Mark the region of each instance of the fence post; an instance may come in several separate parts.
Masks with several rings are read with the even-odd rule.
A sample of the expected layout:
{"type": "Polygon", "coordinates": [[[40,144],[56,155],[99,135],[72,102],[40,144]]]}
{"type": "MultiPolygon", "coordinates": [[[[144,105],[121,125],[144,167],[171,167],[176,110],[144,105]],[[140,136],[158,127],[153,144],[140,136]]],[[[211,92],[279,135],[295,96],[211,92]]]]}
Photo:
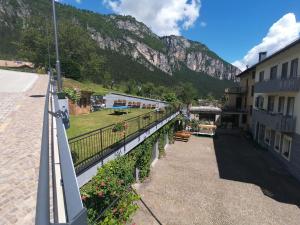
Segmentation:
{"type": "Polygon", "coordinates": [[[103,152],[103,142],[102,139],[103,141],[102,134],[102,129],[100,129],[100,143],[101,155],[103,152]]]}

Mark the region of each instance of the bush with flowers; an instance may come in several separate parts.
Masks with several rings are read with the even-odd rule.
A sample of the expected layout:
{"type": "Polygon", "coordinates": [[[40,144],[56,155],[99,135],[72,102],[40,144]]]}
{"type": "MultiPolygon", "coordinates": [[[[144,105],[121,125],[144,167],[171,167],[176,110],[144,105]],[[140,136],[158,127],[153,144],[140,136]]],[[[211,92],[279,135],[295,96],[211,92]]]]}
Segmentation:
{"type": "Polygon", "coordinates": [[[150,167],[152,160],[152,152],[153,146],[161,136],[165,137],[165,134],[174,129],[174,121],[171,122],[149,137],[128,154],[120,157],[107,163],[101,167],[91,181],[81,188],[81,197],[84,205],[87,209],[88,213],[88,224],[109,225],[116,225],[125,224],[129,221],[131,216],[138,208],[136,203],[139,197],[136,193],[132,191],[131,186],[135,181],[135,169],[138,168],[140,172],[139,177],[142,181],[150,174],[150,167]]]}

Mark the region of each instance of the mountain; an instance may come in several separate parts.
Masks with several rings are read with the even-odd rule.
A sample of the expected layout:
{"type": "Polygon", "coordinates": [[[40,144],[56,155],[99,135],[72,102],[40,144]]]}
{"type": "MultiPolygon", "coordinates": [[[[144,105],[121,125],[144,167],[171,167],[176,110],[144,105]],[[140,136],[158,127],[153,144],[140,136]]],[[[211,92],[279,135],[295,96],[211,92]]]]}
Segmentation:
{"type": "Polygon", "coordinates": [[[91,33],[92,37],[98,44],[101,49],[107,49],[120,52],[124,55],[128,55],[146,65],[149,69],[153,69],[155,67],[166,73],[171,75],[176,71],[182,69],[182,64],[189,69],[196,72],[204,73],[217,78],[230,80],[235,79],[235,77],[240,71],[239,69],[223,60],[217,55],[211,51],[203,44],[189,40],[181,36],[169,36],[159,37],[152,32],[147,26],[142,23],[137,21],[132,16],[121,16],[111,15],[104,18],[110,23],[121,31],[123,31],[122,37],[113,37],[92,27],[88,27],[88,31],[91,33]]]}
{"type": "MultiPolygon", "coordinates": [[[[110,73],[115,80],[124,80],[133,79],[143,82],[151,82],[168,86],[187,81],[191,82],[198,90],[199,94],[203,95],[209,91],[216,95],[220,95],[226,86],[231,86],[240,70],[224,60],[202,43],[189,40],[181,36],[168,36],[160,37],[151,31],[151,29],[131,16],[107,15],[103,15],[89,11],[77,9],[71,6],[61,4],[57,2],[57,9],[58,21],[68,21],[75,26],[80,26],[84,31],[94,42],[98,48],[97,52],[101,57],[105,59],[103,65],[106,71],[110,73]]],[[[13,58],[19,53],[14,43],[18,42],[22,32],[27,29],[28,23],[32,18],[39,18],[40,21],[51,18],[51,5],[49,0],[0,0],[0,26],[1,30],[0,53],[0,57],[5,58],[13,58]]]]}

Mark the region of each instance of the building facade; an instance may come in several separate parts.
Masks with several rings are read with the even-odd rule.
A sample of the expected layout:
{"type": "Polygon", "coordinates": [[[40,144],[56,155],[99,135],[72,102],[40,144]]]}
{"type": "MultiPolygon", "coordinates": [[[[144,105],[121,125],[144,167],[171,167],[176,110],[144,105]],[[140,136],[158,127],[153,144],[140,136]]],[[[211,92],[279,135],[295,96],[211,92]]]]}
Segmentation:
{"type": "Polygon", "coordinates": [[[246,131],[252,131],[252,118],[253,98],[254,94],[255,72],[255,67],[251,67],[238,75],[240,81],[238,86],[225,89],[225,104],[223,108],[222,117],[222,121],[223,123],[227,122],[232,121],[233,126],[241,128],[246,131]]]}
{"type": "Polygon", "coordinates": [[[167,107],[168,103],[164,101],[147,98],[129,95],[118,93],[107,93],[103,98],[105,103],[105,107],[107,108],[111,108],[115,106],[115,105],[119,105],[126,106],[134,108],[162,108],[167,107]]]}
{"type": "Polygon", "coordinates": [[[299,66],[300,54],[300,39],[294,42],[270,56],[262,60],[255,65],[256,70],[255,75],[253,106],[252,119],[251,117],[253,138],[258,144],[265,148],[285,165],[294,176],[300,179],[300,70],[299,66]]]}

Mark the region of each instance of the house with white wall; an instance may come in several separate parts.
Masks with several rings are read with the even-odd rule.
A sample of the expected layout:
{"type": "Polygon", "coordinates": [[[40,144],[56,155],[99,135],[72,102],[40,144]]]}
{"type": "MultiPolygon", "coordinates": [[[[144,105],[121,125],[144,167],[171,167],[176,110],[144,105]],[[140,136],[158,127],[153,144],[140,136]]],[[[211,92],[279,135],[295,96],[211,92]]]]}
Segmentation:
{"type": "Polygon", "coordinates": [[[253,104],[252,121],[252,131],[254,140],[260,145],[265,148],[282,162],[294,176],[300,179],[300,65],[300,38],[282,49],[267,57],[265,54],[261,54],[260,61],[252,67],[256,67],[253,104]]]}
{"type": "Polygon", "coordinates": [[[106,108],[112,108],[115,104],[119,102],[123,104],[122,105],[130,107],[133,105],[136,106],[133,108],[149,108],[150,105],[152,109],[153,108],[163,108],[167,106],[168,104],[168,102],[163,101],[159,100],[142,97],[130,95],[119,93],[113,93],[113,92],[105,95],[103,98],[105,100],[105,104],[106,108]]]}

